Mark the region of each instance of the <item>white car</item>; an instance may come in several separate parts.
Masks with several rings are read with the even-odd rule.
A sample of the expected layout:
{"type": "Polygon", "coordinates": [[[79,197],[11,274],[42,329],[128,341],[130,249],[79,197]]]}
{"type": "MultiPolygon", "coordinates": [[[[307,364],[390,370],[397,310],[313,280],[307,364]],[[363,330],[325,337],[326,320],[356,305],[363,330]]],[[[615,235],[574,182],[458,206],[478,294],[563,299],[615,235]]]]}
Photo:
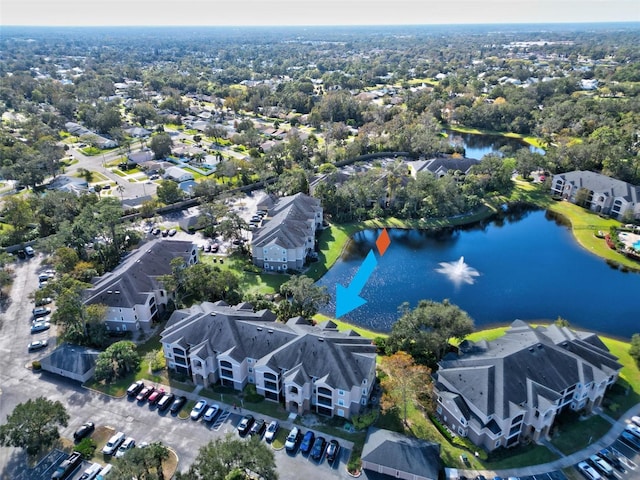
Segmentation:
{"type": "Polygon", "coordinates": [[[279,424],[276,420],[272,420],[269,424],[265,434],[265,440],[268,442],[272,442],[279,428],[279,424]]]}
{"type": "Polygon", "coordinates": [[[294,451],[300,438],[300,431],[298,427],[294,427],[290,432],[287,437],[285,443],[285,449],[288,451],[294,451]]]}
{"type": "Polygon", "coordinates": [[[35,333],[47,330],[50,328],[50,323],[46,321],[37,321],[32,324],[31,329],[31,333],[35,333]]]}
{"type": "Polygon", "coordinates": [[[106,455],[113,455],[121,444],[123,443],[126,437],[123,432],[118,432],[112,436],[105,445],[102,449],[102,453],[106,455]]]}
{"type": "Polygon", "coordinates": [[[588,458],[596,468],[601,472],[607,476],[613,475],[613,469],[611,465],[605,460],[597,455],[592,455],[588,458]]]}
{"type": "Polygon", "coordinates": [[[117,451],[115,455],[115,457],[119,458],[125,455],[127,451],[134,447],[135,445],[135,441],[132,437],[128,437],[120,446],[117,451]]]}
{"type": "Polygon", "coordinates": [[[627,431],[635,436],[640,439],[640,427],[637,426],[632,424],[630,424],[626,426],[625,429],[627,431]]]}
{"type": "Polygon", "coordinates": [[[190,414],[190,418],[195,421],[196,420],[197,420],[204,414],[207,407],[208,406],[206,401],[201,399],[195,405],[192,410],[190,414]]]}
{"type": "Polygon", "coordinates": [[[639,427],[640,427],[640,416],[634,416],[630,419],[632,423],[639,427]]]}
{"type": "Polygon", "coordinates": [[[602,480],[602,478],[600,474],[591,466],[585,462],[580,462],[577,467],[589,480],[602,480]]]}

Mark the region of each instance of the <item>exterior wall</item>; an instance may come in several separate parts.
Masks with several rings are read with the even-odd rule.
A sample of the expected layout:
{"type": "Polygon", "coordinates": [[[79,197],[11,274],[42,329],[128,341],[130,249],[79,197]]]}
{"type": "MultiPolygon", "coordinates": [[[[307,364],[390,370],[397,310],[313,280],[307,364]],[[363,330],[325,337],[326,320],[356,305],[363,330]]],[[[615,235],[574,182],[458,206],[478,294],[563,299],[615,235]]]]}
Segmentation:
{"type": "Polygon", "coordinates": [[[408,480],[437,480],[435,479],[429,479],[428,477],[398,470],[392,468],[366,461],[362,461],[362,468],[375,472],[391,476],[392,478],[396,478],[408,480]]]}

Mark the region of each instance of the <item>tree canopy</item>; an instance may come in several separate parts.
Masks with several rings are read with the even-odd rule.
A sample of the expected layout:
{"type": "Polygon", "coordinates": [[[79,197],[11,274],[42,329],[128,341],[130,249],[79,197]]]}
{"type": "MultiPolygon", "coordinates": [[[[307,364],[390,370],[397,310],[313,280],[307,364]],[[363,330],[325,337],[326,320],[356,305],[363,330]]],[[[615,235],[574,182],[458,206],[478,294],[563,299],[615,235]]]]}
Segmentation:
{"type": "Polygon", "coordinates": [[[410,309],[409,304],[405,302],[399,309],[402,315],[393,325],[387,344],[393,352],[402,350],[408,352],[417,362],[433,366],[442,358],[449,348],[449,339],[461,339],[474,331],[473,321],[465,311],[445,300],[441,303],[429,300],[421,300],[415,309],[410,309]]]}
{"type": "Polygon", "coordinates": [[[48,400],[42,396],[17,405],[11,414],[7,415],[7,422],[0,426],[0,445],[27,449],[27,453],[35,455],[40,449],[50,448],[59,437],[58,427],[64,427],[68,425],[69,416],[61,402],[48,400]]]}
{"type": "Polygon", "coordinates": [[[631,346],[629,350],[629,353],[639,366],[640,366],[640,334],[637,333],[632,336],[631,341],[631,346]]]}
{"type": "Polygon", "coordinates": [[[326,290],[326,287],[321,287],[315,284],[314,280],[304,275],[293,275],[289,280],[283,283],[280,287],[280,293],[287,298],[288,302],[281,302],[278,308],[278,317],[283,320],[297,316],[301,316],[308,319],[312,318],[317,312],[320,306],[324,305],[328,302],[330,297],[326,290]]]}
{"type": "Polygon", "coordinates": [[[105,351],[100,353],[97,358],[94,376],[97,381],[104,381],[109,382],[118,379],[136,370],[140,363],[140,357],[136,350],[136,345],[130,341],[121,341],[115,343],[108,347],[105,351]]]}
{"type": "Polygon", "coordinates": [[[180,473],[176,475],[177,480],[227,480],[231,478],[238,479],[246,478],[244,472],[249,471],[266,480],[277,480],[278,476],[276,472],[274,455],[270,448],[256,436],[251,436],[249,443],[231,435],[227,435],[224,439],[217,439],[200,448],[198,455],[194,462],[186,473],[180,473]]]}

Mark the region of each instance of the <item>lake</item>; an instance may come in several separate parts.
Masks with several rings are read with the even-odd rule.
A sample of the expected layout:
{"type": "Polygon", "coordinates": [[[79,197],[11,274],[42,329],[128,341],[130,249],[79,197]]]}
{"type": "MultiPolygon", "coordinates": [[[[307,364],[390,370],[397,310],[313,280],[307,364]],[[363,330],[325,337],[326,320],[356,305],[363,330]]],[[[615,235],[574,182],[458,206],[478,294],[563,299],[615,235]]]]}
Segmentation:
{"type": "Polygon", "coordinates": [[[520,139],[507,137],[496,135],[481,134],[463,133],[450,130],[445,130],[450,144],[464,147],[466,157],[481,160],[486,154],[499,152],[502,147],[510,147],[514,152],[523,147],[528,147],[531,152],[535,152],[545,155],[545,150],[530,145],[520,139]]]}
{"type": "Polygon", "coordinates": [[[390,229],[391,244],[382,258],[375,249],[375,241],[381,230],[369,230],[357,233],[347,245],[341,258],[318,283],[327,287],[333,299],[321,312],[335,315],[335,296],[336,284],[348,285],[368,251],[373,248],[379,263],[360,294],[368,303],[342,317],[344,321],[387,333],[398,316],[397,307],[406,301],[413,307],[422,299],[449,300],[468,312],[478,327],[509,323],[516,319],[529,320],[554,320],[559,316],[568,320],[572,326],[625,338],[640,331],[640,273],[626,273],[611,266],[604,260],[588,252],[576,243],[569,228],[560,224],[544,211],[507,212],[504,217],[470,227],[458,228],[436,233],[423,231],[390,229]],[[437,271],[443,262],[453,262],[448,268],[455,270],[462,256],[465,265],[476,270],[479,275],[470,277],[473,283],[454,282],[451,277],[437,271]]]}

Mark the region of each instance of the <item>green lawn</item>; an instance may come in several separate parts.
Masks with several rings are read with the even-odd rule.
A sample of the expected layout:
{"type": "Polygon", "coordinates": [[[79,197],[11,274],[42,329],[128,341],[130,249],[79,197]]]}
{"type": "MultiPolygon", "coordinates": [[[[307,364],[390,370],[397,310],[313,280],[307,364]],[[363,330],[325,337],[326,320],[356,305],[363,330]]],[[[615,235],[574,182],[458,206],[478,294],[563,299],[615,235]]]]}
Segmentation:
{"type": "Polygon", "coordinates": [[[352,330],[356,332],[363,337],[371,339],[375,339],[377,337],[388,337],[388,333],[376,332],[376,331],[360,327],[325,315],[318,313],[312,319],[319,323],[329,320],[337,324],[339,331],[352,330]]]}
{"type": "Polygon", "coordinates": [[[316,280],[321,278],[338,259],[342,253],[346,243],[353,234],[364,227],[353,224],[333,224],[328,228],[324,229],[321,233],[318,242],[320,251],[318,262],[313,263],[304,274],[316,280]]]}
{"type": "Polygon", "coordinates": [[[552,444],[564,454],[569,455],[586,447],[606,434],[611,428],[611,424],[606,420],[599,416],[593,416],[585,420],[577,420],[577,415],[569,415],[571,421],[564,423],[557,423],[557,430],[552,439],[552,444]]]}
{"type": "Polygon", "coordinates": [[[98,155],[103,152],[99,148],[91,146],[90,146],[80,149],[80,150],[84,155],[89,156],[93,156],[98,155]]]}

